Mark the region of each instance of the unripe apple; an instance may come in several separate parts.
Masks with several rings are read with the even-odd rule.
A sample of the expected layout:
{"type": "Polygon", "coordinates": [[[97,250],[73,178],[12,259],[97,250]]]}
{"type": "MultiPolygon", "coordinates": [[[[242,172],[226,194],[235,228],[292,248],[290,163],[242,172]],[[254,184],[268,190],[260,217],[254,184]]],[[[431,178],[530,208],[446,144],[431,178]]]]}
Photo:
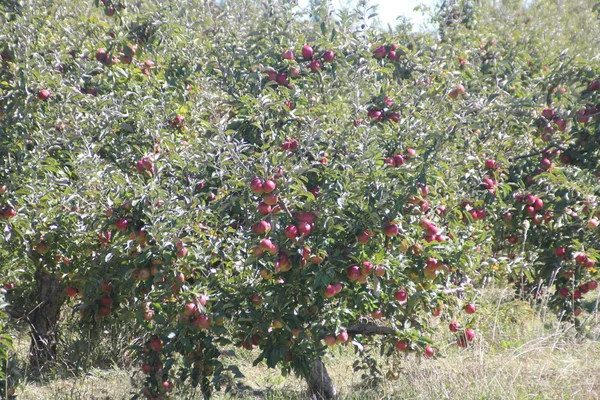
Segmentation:
{"type": "Polygon", "coordinates": [[[265,280],[268,280],[272,278],[273,277],[273,273],[265,269],[262,269],[260,272],[261,277],[265,280]]]}
{"type": "Polygon", "coordinates": [[[278,329],[280,329],[284,327],[284,325],[281,321],[277,320],[274,320],[272,324],[273,328],[278,329]]]}
{"type": "Polygon", "coordinates": [[[348,333],[345,331],[341,331],[336,337],[336,341],[339,343],[345,343],[348,341],[349,337],[348,333]]]}
{"type": "Polygon", "coordinates": [[[400,289],[394,293],[394,297],[397,301],[402,302],[406,301],[408,296],[408,294],[406,290],[400,289]]]}
{"type": "Polygon", "coordinates": [[[323,55],[323,60],[326,62],[332,62],[335,56],[333,52],[331,50],[327,50],[323,55]]]}
{"type": "Polygon", "coordinates": [[[476,311],[476,305],[472,303],[468,303],[464,308],[465,312],[468,314],[474,314],[476,311]]]}

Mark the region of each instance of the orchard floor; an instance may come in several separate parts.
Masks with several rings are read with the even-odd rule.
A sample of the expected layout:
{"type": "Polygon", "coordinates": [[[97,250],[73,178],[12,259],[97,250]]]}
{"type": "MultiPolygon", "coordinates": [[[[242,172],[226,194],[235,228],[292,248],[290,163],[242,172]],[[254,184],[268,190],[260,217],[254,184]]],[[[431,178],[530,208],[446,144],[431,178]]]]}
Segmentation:
{"type": "MultiPolygon", "coordinates": [[[[383,373],[393,370],[399,373],[398,379],[393,381],[385,379],[370,389],[366,387],[359,372],[352,372],[352,364],[356,359],[350,346],[334,350],[325,362],[342,400],[391,399],[600,399],[600,325],[597,314],[586,313],[586,333],[583,339],[574,337],[574,329],[559,328],[553,316],[535,314],[526,304],[509,300],[506,290],[487,291],[481,300],[478,312],[478,336],[474,346],[468,349],[458,349],[444,328],[437,341],[441,358],[419,361],[414,357],[380,360],[383,373]]],[[[21,384],[17,391],[19,400],[51,400],[100,400],[129,399],[141,376],[132,377],[132,371],[114,369],[90,371],[85,377],[21,384]]],[[[308,398],[304,382],[295,378],[285,377],[263,365],[252,367],[253,354],[243,350],[230,357],[228,361],[237,362],[246,377],[238,382],[234,392],[216,394],[215,399],[252,399],[287,400],[308,398]]],[[[201,399],[199,393],[177,393],[176,399],[201,399]]],[[[589,301],[590,310],[597,303],[597,298],[589,301]]]]}

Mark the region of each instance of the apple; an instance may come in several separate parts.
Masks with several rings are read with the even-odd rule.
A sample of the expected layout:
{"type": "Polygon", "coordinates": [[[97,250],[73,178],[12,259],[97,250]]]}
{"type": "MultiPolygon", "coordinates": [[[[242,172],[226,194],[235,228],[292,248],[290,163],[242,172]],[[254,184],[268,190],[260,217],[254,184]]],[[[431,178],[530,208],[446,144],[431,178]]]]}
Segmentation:
{"type": "Polygon", "coordinates": [[[120,218],[115,222],[115,226],[117,230],[123,231],[127,230],[128,226],[128,221],[124,218],[120,218]]]}
{"type": "Polygon", "coordinates": [[[101,306],[98,310],[98,315],[101,317],[105,317],[111,314],[112,313],[112,309],[109,307],[105,306],[101,306]]]}
{"type": "Polygon", "coordinates": [[[104,11],[105,15],[111,17],[115,15],[116,11],[114,7],[112,6],[108,6],[110,7],[106,7],[104,11]]]}
{"type": "Polygon", "coordinates": [[[279,201],[278,197],[277,195],[273,193],[268,193],[264,198],[264,202],[268,205],[272,205],[270,206],[276,205],[279,201]]]}
{"type": "Polygon", "coordinates": [[[370,275],[372,271],[373,273],[374,267],[371,262],[366,261],[362,263],[362,266],[361,271],[362,275],[370,275]]]}
{"type": "Polygon", "coordinates": [[[588,268],[592,268],[595,264],[595,261],[593,260],[588,258],[588,260],[587,258],[584,264],[584,267],[588,268]]]}
{"type": "Polygon", "coordinates": [[[395,236],[399,233],[399,229],[397,225],[394,223],[392,223],[384,227],[384,233],[386,236],[391,237],[395,236]]]}
{"type": "Polygon", "coordinates": [[[304,45],[302,48],[302,55],[304,59],[312,59],[313,55],[314,55],[314,51],[312,47],[308,45],[304,45]]]}
{"type": "Polygon", "coordinates": [[[381,265],[379,265],[375,267],[374,272],[375,276],[379,277],[383,277],[385,274],[385,267],[381,265]]]}
{"type": "Polygon", "coordinates": [[[309,235],[312,229],[312,227],[310,223],[304,221],[300,221],[297,226],[299,234],[303,236],[309,235]]]}
{"type": "Polygon", "coordinates": [[[434,356],[434,350],[431,346],[427,345],[428,346],[425,346],[424,356],[427,358],[430,358],[434,356]]]}
{"type": "Polygon", "coordinates": [[[396,111],[395,112],[389,113],[387,116],[387,118],[393,122],[398,123],[400,119],[400,113],[396,111]]]}
{"type": "Polygon", "coordinates": [[[497,167],[496,161],[492,159],[487,159],[485,162],[485,168],[488,169],[496,169],[497,167]]]}
{"type": "Polygon", "coordinates": [[[575,290],[573,294],[573,299],[577,300],[577,299],[581,298],[582,294],[579,290],[575,290]]]}
{"type": "Polygon", "coordinates": [[[584,264],[587,259],[587,256],[583,253],[578,253],[575,258],[576,263],[580,264],[584,264]]]}
{"type": "Polygon", "coordinates": [[[358,280],[361,275],[361,271],[359,267],[357,266],[352,266],[347,268],[347,275],[349,279],[354,281],[358,280]]]}
{"type": "Polygon", "coordinates": [[[567,288],[563,287],[558,290],[558,293],[561,297],[566,298],[569,296],[569,290],[567,288]]]}
{"type": "Polygon", "coordinates": [[[402,166],[405,162],[404,156],[400,154],[397,154],[393,156],[394,164],[397,168],[398,167],[402,166]]]}
{"type": "Polygon", "coordinates": [[[589,285],[587,284],[583,284],[579,287],[579,291],[583,294],[586,294],[590,289],[589,290],[589,285]]]}
{"type": "Polygon", "coordinates": [[[277,83],[283,86],[287,86],[289,85],[289,81],[286,73],[281,73],[279,74],[278,74],[276,79],[277,83]]]}
{"type": "Polygon", "coordinates": [[[598,285],[597,281],[591,280],[593,281],[591,281],[587,283],[589,290],[595,290],[598,286],[598,285]]]}
{"type": "Polygon", "coordinates": [[[566,122],[561,118],[554,118],[554,120],[553,121],[559,131],[564,131],[566,128],[566,122]]]}
{"type": "Polygon", "coordinates": [[[416,150],[412,148],[408,148],[406,152],[407,158],[409,160],[416,158],[417,156],[416,150]]]}
{"type": "Polygon", "coordinates": [[[273,277],[273,273],[265,269],[262,269],[260,272],[261,277],[265,280],[268,280],[272,278],[273,277]]]}
{"type": "Polygon", "coordinates": [[[210,328],[211,322],[210,318],[206,315],[203,314],[196,317],[193,322],[194,327],[198,330],[202,330],[210,328]]]}
{"type": "Polygon", "coordinates": [[[345,331],[341,331],[336,337],[336,341],[339,343],[345,343],[349,340],[349,336],[347,332],[345,331]]]}
{"type": "Polygon", "coordinates": [[[263,202],[262,202],[258,204],[258,212],[263,215],[268,215],[271,211],[272,210],[271,206],[263,202]]]}
{"type": "Polygon", "coordinates": [[[194,303],[190,302],[185,305],[184,311],[184,315],[190,316],[194,315],[194,314],[198,309],[197,305],[194,303]]]}
{"type": "Polygon", "coordinates": [[[46,89],[43,89],[38,92],[38,98],[41,100],[45,101],[49,99],[51,95],[50,91],[46,89]]]}
{"type": "Polygon", "coordinates": [[[324,61],[329,63],[332,62],[335,56],[333,52],[331,50],[327,50],[323,55],[323,59],[324,61]]]}
{"type": "Polygon", "coordinates": [[[47,243],[43,241],[36,245],[34,249],[37,253],[41,254],[45,254],[49,251],[49,247],[47,243]]]}
{"type": "Polygon", "coordinates": [[[250,184],[251,189],[254,193],[259,194],[263,193],[263,182],[261,179],[257,178],[256,178],[252,180],[250,184]]]}
{"type": "Polygon", "coordinates": [[[363,245],[367,243],[368,242],[370,238],[367,232],[361,232],[357,237],[357,241],[358,243],[363,245]]]}
{"type": "Polygon", "coordinates": [[[400,59],[400,55],[394,50],[390,50],[388,53],[388,58],[392,61],[398,61],[400,59]]]}
{"type": "Polygon", "coordinates": [[[587,90],[593,91],[596,91],[600,89],[600,81],[597,79],[594,80],[588,83],[587,88],[587,90]]]}
{"type": "Polygon", "coordinates": [[[553,119],[555,114],[554,110],[548,108],[544,108],[542,111],[541,115],[546,119],[549,120],[549,121],[553,119]]]}
{"type": "Polygon", "coordinates": [[[458,98],[459,94],[457,90],[456,89],[452,89],[448,94],[448,95],[451,99],[455,99],[458,98]]]}
{"type": "Polygon", "coordinates": [[[367,281],[367,276],[362,274],[358,277],[357,281],[362,284],[366,283],[367,281]]]}
{"type": "Polygon", "coordinates": [[[592,219],[588,220],[587,225],[588,228],[593,229],[597,228],[599,223],[598,219],[594,218],[590,218],[592,219]]]}
{"type": "Polygon", "coordinates": [[[278,329],[280,329],[284,327],[284,325],[281,321],[277,320],[274,320],[272,324],[273,328],[278,329]]]}
{"type": "Polygon", "coordinates": [[[467,303],[469,304],[465,305],[464,309],[467,314],[474,314],[476,311],[476,305],[472,303],[467,303]]]}
{"type": "Polygon", "coordinates": [[[144,373],[147,374],[151,373],[153,369],[152,365],[147,363],[143,363],[141,368],[144,373]]]}
{"type": "Polygon", "coordinates": [[[337,282],[333,284],[336,294],[340,292],[341,290],[342,292],[343,287],[341,283],[337,282]]]}
{"type": "Polygon", "coordinates": [[[113,302],[111,298],[112,297],[106,296],[102,296],[100,299],[100,304],[107,307],[111,306],[113,302]]]}
{"type": "Polygon", "coordinates": [[[252,227],[253,232],[259,235],[261,235],[267,233],[271,230],[271,225],[268,221],[263,220],[254,224],[252,227]]]}
{"type": "Polygon", "coordinates": [[[323,66],[323,65],[320,61],[315,59],[310,62],[309,67],[313,73],[319,71],[323,66]]]}
{"type": "Polygon", "coordinates": [[[565,247],[561,246],[557,246],[555,250],[555,254],[557,257],[561,257],[565,256],[566,252],[566,251],[565,247]]]}
{"type": "Polygon", "coordinates": [[[289,50],[282,51],[281,58],[285,60],[294,60],[294,55],[292,51],[292,50],[287,49],[289,50]]]}
{"type": "Polygon", "coordinates": [[[337,341],[336,337],[330,335],[326,335],[324,338],[324,340],[327,345],[328,346],[332,347],[336,345],[337,341]]]}
{"type": "Polygon", "coordinates": [[[406,290],[400,289],[394,293],[394,297],[397,301],[402,302],[406,301],[408,296],[408,294],[406,290]]]}
{"type": "Polygon", "coordinates": [[[293,225],[288,225],[285,229],[285,235],[288,239],[292,240],[296,239],[299,235],[299,231],[297,227],[293,225]]]}
{"type": "Polygon", "coordinates": [[[95,57],[97,61],[104,63],[104,62],[106,58],[107,52],[105,48],[99,48],[96,53],[95,57]]]}
{"type": "Polygon", "coordinates": [[[468,342],[472,342],[476,335],[474,330],[472,329],[467,329],[464,334],[465,338],[468,342]]]}
{"type": "Polygon", "coordinates": [[[379,320],[383,318],[383,312],[380,310],[376,310],[372,312],[371,315],[372,318],[375,319],[379,320]]]}
{"type": "Polygon", "coordinates": [[[452,332],[456,332],[458,331],[460,327],[460,323],[457,321],[452,321],[449,325],[449,330],[452,332]]]}
{"type": "MultiPolygon", "coordinates": [[[[75,297],[79,292],[77,288],[70,286],[68,288],[67,286],[66,292],[69,297],[75,297]]],[[[6,285],[5,283],[5,287],[6,289],[6,285]]]]}
{"type": "Polygon", "coordinates": [[[376,59],[382,59],[386,56],[387,52],[385,46],[379,46],[374,50],[373,55],[376,59]]]}
{"type": "Polygon", "coordinates": [[[395,344],[395,348],[400,351],[405,351],[408,347],[408,343],[404,340],[397,340],[395,344]]]}
{"type": "Polygon", "coordinates": [[[335,286],[330,284],[330,285],[327,286],[325,290],[325,296],[328,297],[333,297],[336,293],[336,291],[335,286]]]}

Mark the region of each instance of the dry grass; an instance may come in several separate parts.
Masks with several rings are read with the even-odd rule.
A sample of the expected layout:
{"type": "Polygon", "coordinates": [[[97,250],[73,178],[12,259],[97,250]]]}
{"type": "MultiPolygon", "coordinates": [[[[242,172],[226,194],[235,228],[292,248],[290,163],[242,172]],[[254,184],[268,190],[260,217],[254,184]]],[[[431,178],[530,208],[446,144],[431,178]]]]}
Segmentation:
{"type": "MultiPolygon", "coordinates": [[[[599,326],[589,314],[590,322],[587,339],[575,339],[573,329],[558,329],[555,320],[543,320],[526,304],[510,300],[510,292],[503,290],[488,290],[480,301],[478,338],[475,345],[468,349],[458,349],[443,328],[436,340],[441,355],[438,359],[420,361],[413,356],[396,356],[391,359],[380,360],[383,373],[392,370],[400,373],[396,381],[384,380],[370,388],[366,387],[359,373],[352,373],[352,364],[356,358],[349,348],[334,350],[325,362],[343,400],[389,399],[600,399],[600,357],[599,326]]],[[[138,377],[131,378],[131,371],[113,369],[92,371],[84,378],[64,378],[21,385],[17,392],[20,400],[93,400],[130,399],[138,377]]],[[[236,361],[247,378],[238,382],[236,392],[216,394],[216,399],[256,399],[287,400],[307,398],[304,381],[291,377],[283,377],[277,372],[262,365],[252,368],[251,361],[254,354],[238,352],[236,361]]],[[[199,399],[200,393],[178,393],[177,399],[199,399]]]]}

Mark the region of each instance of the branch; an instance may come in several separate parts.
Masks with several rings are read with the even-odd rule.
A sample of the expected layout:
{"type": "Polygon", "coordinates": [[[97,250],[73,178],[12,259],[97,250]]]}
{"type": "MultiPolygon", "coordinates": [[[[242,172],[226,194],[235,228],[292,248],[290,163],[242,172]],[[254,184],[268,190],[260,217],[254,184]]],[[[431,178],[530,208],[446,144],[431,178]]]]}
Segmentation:
{"type": "Polygon", "coordinates": [[[527,158],[542,154],[543,153],[553,148],[556,148],[563,151],[566,151],[567,149],[563,147],[556,144],[552,144],[550,145],[544,149],[530,153],[523,155],[510,158],[509,159],[511,162],[516,160],[521,159],[527,158]]]}
{"type": "Polygon", "coordinates": [[[286,213],[290,218],[293,222],[294,218],[292,214],[287,206],[284,202],[283,200],[279,200],[279,205],[286,213]]]}
{"type": "Polygon", "coordinates": [[[350,334],[373,335],[395,335],[398,330],[388,327],[373,325],[355,325],[347,328],[347,332],[350,334]]]}

